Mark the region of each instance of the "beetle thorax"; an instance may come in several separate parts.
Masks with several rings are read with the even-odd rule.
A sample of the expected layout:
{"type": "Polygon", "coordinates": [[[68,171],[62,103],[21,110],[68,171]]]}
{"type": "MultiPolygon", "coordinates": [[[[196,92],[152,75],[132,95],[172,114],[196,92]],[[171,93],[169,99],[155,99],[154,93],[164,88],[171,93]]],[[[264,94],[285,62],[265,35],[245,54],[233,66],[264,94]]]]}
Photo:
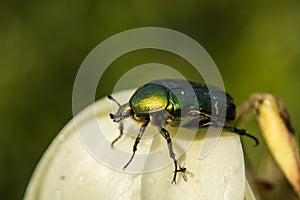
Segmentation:
{"type": "Polygon", "coordinates": [[[129,102],[132,110],[135,114],[139,115],[140,114],[148,114],[160,111],[165,109],[169,102],[169,98],[168,100],[169,95],[168,90],[164,87],[160,85],[156,84],[148,84],[143,87],[140,88],[134,93],[129,102]]]}

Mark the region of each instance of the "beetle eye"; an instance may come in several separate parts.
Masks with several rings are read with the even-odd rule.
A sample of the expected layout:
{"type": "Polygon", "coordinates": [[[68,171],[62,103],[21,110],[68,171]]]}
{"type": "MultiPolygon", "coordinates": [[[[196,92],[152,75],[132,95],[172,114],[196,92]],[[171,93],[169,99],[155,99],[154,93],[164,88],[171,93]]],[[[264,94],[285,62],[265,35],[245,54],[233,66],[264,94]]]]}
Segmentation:
{"type": "Polygon", "coordinates": [[[111,112],[109,115],[111,119],[114,119],[114,116],[111,112]]]}

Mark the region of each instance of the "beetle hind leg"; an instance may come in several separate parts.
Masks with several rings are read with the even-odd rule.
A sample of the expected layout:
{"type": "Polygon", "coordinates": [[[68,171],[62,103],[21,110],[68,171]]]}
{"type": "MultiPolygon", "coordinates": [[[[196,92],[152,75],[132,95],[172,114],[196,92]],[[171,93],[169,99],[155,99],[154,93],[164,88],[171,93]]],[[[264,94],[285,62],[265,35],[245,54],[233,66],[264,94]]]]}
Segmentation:
{"type": "Polygon", "coordinates": [[[173,181],[172,179],[172,184],[176,184],[176,180],[177,172],[179,172],[179,170],[177,168],[177,161],[175,157],[175,154],[173,150],[172,143],[169,132],[166,129],[162,128],[159,130],[161,135],[166,139],[167,143],[170,156],[173,160],[175,169],[174,172],[173,181]]]}
{"type": "Polygon", "coordinates": [[[237,134],[242,136],[246,136],[254,140],[255,141],[255,145],[256,147],[259,143],[258,139],[254,136],[248,133],[247,133],[245,129],[238,129],[238,128],[226,125],[222,128],[224,129],[237,134]]]}
{"type": "Polygon", "coordinates": [[[201,125],[200,123],[199,128],[204,128],[210,126],[212,126],[216,128],[223,128],[223,129],[237,134],[241,136],[245,136],[250,138],[254,140],[255,141],[255,145],[256,147],[259,143],[258,139],[254,136],[248,133],[247,133],[245,129],[239,129],[235,127],[227,125],[221,126],[217,125],[217,123],[207,122],[202,124],[201,125]]]}

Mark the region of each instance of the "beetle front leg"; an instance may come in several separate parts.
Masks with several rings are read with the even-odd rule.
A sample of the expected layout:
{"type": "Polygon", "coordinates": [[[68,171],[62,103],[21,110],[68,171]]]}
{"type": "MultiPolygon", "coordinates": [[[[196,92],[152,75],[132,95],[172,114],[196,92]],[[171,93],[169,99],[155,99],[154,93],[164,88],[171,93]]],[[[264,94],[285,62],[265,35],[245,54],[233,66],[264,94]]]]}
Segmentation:
{"type": "Polygon", "coordinates": [[[177,168],[177,161],[175,157],[175,154],[172,147],[172,143],[169,132],[166,129],[162,128],[159,130],[161,135],[167,140],[167,143],[168,147],[170,156],[173,160],[175,169],[174,171],[174,175],[173,178],[172,183],[176,184],[176,176],[178,171],[177,168]]]}
{"type": "Polygon", "coordinates": [[[114,139],[112,143],[111,144],[111,148],[113,148],[114,144],[122,137],[124,128],[122,123],[120,123],[119,126],[120,133],[118,137],[114,139]]]}
{"type": "Polygon", "coordinates": [[[122,169],[125,170],[130,163],[133,159],[136,151],[137,151],[137,146],[139,143],[141,138],[142,138],[144,131],[145,133],[146,128],[149,123],[150,120],[148,119],[147,118],[141,127],[138,135],[135,141],[133,148],[133,153],[130,159],[125,165],[122,169]]]}

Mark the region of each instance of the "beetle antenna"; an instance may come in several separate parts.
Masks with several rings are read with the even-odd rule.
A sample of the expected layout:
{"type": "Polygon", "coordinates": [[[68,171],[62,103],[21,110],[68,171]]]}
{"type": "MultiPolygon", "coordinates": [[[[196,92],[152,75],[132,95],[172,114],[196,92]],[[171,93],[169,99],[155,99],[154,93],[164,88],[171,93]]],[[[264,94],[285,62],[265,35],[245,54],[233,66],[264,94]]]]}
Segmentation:
{"type": "Polygon", "coordinates": [[[114,102],[120,107],[121,105],[117,100],[110,95],[106,95],[108,96],[106,97],[114,102]]]}

